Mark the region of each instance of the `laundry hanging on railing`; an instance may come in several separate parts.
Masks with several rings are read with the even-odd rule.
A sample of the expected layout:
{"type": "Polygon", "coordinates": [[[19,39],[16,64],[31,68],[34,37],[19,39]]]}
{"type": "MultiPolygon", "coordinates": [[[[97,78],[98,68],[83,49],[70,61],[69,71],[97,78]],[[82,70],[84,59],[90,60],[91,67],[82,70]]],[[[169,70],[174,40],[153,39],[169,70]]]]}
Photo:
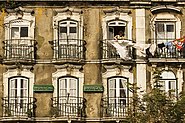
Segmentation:
{"type": "Polygon", "coordinates": [[[147,56],[147,48],[149,52],[150,52],[153,56],[156,49],[156,45],[154,44],[140,44],[134,43],[128,40],[108,40],[108,42],[112,44],[116,49],[121,58],[125,60],[128,60],[129,56],[128,58],[128,53],[127,53],[128,51],[126,47],[131,47],[135,48],[142,53],[142,56],[145,57],[147,56]]]}
{"type": "Polygon", "coordinates": [[[185,42],[185,36],[182,37],[178,39],[175,39],[173,42],[173,43],[179,51],[180,50],[182,49],[185,42]]]}

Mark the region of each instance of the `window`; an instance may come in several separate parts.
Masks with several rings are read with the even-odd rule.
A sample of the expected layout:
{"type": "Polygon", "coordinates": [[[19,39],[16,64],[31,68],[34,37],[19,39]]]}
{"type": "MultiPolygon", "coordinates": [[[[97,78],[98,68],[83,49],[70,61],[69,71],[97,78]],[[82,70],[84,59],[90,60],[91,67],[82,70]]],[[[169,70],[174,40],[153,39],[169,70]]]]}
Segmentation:
{"type": "Polygon", "coordinates": [[[128,79],[123,77],[112,77],[114,78],[109,78],[108,81],[108,104],[110,109],[109,109],[111,114],[114,115],[123,115],[125,108],[128,102],[128,88],[127,90],[128,79]]]}
{"type": "Polygon", "coordinates": [[[8,102],[9,106],[10,110],[11,110],[11,114],[14,115],[20,115],[19,113],[21,113],[21,115],[27,115],[26,114],[26,113],[29,107],[28,106],[29,90],[28,92],[29,88],[29,79],[24,77],[14,77],[9,79],[9,90],[8,94],[9,93],[8,97],[9,103],[8,102]]]}
{"type": "Polygon", "coordinates": [[[60,106],[59,107],[61,111],[60,113],[61,113],[60,115],[64,116],[68,116],[68,115],[73,116],[75,116],[73,115],[78,116],[78,108],[80,100],[79,99],[79,90],[78,79],[74,77],[61,77],[63,78],[59,78],[58,83],[58,97],[57,97],[59,101],[60,102],[58,102],[60,106]]]}
{"type": "Polygon", "coordinates": [[[77,38],[78,40],[77,29],[77,22],[70,20],[67,20],[59,22],[59,40],[61,40],[61,43],[67,43],[72,44],[76,43],[77,38]]]}
{"type": "Polygon", "coordinates": [[[175,23],[173,22],[156,22],[156,28],[157,32],[156,33],[158,44],[161,43],[165,43],[169,41],[173,41],[174,40],[176,35],[175,34],[175,23]]]}
{"type": "Polygon", "coordinates": [[[124,32],[124,36],[127,37],[126,34],[126,22],[122,21],[111,21],[109,22],[108,23],[108,39],[113,39],[114,37],[115,36],[119,34],[119,31],[123,31],[124,32]]]}
{"type": "Polygon", "coordinates": [[[12,27],[11,30],[11,38],[15,39],[18,38],[28,37],[28,27],[12,27]]]}
{"type": "Polygon", "coordinates": [[[158,84],[160,85],[160,90],[166,93],[168,93],[166,94],[170,97],[177,97],[177,80],[173,72],[169,71],[163,71],[161,75],[161,79],[160,79],[158,84]]]}
{"type": "Polygon", "coordinates": [[[35,18],[35,17],[28,13],[24,13],[22,17],[20,18],[18,18],[16,14],[12,14],[5,17],[5,38],[5,42],[4,40],[5,46],[5,54],[4,54],[6,59],[11,61],[12,60],[28,60],[30,61],[34,59],[34,47],[35,43],[34,38],[35,18]]]}
{"type": "Polygon", "coordinates": [[[28,111],[31,116],[31,118],[34,114],[34,104],[36,100],[33,97],[33,88],[34,78],[34,74],[28,70],[27,71],[24,67],[23,70],[24,71],[18,71],[17,69],[13,69],[9,70],[5,73],[3,75],[4,94],[3,101],[3,116],[6,117],[19,117],[23,116],[24,117],[28,117],[28,111]],[[18,75],[19,73],[19,77],[18,75]]]}

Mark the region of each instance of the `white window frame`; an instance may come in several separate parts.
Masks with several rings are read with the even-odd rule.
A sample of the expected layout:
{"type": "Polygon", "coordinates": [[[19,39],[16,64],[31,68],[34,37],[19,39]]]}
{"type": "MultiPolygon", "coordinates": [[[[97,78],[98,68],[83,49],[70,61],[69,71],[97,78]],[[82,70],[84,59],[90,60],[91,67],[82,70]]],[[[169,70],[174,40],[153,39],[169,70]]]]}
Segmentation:
{"type": "MultiPolygon", "coordinates": [[[[159,13],[154,16],[151,20],[152,28],[151,27],[152,32],[151,30],[153,38],[155,41],[157,37],[156,36],[156,31],[157,33],[155,26],[155,24],[159,22],[168,23],[174,23],[175,31],[175,38],[180,38],[181,24],[181,23],[180,19],[176,16],[172,14],[165,12],[161,13],[159,13]]],[[[155,44],[159,42],[154,42],[155,44]]],[[[160,41],[159,43],[161,43],[160,41]]]]}
{"type": "MultiPolygon", "coordinates": [[[[13,45],[18,48],[13,50],[17,50],[15,51],[11,51],[12,49],[8,49],[11,47],[7,47],[7,51],[9,51],[11,52],[5,52],[5,56],[10,57],[18,57],[19,59],[19,54],[23,55],[28,54],[30,53],[25,52],[29,50],[30,49],[25,49],[25,46],[21,46],[22,45],[26,45],[26,46],[33,45],[33,42],[30,42],[30,40],[34,40],[34,36],[35,22],[35,17],[33,16],[29,13],[24,13],[22,18],[21,19],[14,13],[9,14],[11,15],[5,16],[4,26],[5,24],[5,40],[12,40],[12,42],[10,41],[6,42],[6,45],[8,46],[13,45]],[[28,27],[28,36],[26,37],[20,37],[20,28],[22,27],[28,27]],[[19,32],[18,37],[12,37],[12,27],[17,27],[19,28],[19,32]],[[15,53],[16,54],[11,54],[11,53],[15,53]],[[25,38],[27,40],[24,40],[25,38]],[[22,38],[23,40],[21,40],[22,38]]],[[[31,55],[33,56],[34,51],[31,55]]],[[[33,48],[32,46],[31,48],[33,48]]]]}
{"type": "Polygon", "coordinates": [[[8,16],[5,16],[5,23],[4,21],[5,27],[5,40],[7,40],[11,39],[11,28],[14,27],[24,27],[24,26],[28,27],[28,37],[23,37],[23,39],[34,39],[34,35],[35,23],[35,17],[33,16],[29,13],[24,13],[23,17],[20,19],[19,20],[16,14],[12,14],[8,16]]]}
{"type": "MultiPolygon", "coordinates": [[[[55,14],[57,15],[53,17],[53,23],[54,37],[53,39],[57,41],[59,38],[59,34],[58,36],[59,32],[58,34],[59,28],[58,30],[60,22],[64,21],[68,21],[67,20],[69,21],[72,20],[77,23],[77,38],[79,39],[83,39],[83,15],[82,17],[81,12],[80,10],[74,11],[70,11],[70,9],[68,10],[72,13],[70,15],[68,11],[64,11],[58,10],[57,9],[55,10],[57,14],[55,14]]],[[[56,53],[54,53],[54,58],[57,58],[58,56],[58,54],[56,53]]],[[[54,51],[54,52],[58,50],[59,49],[55,49],[56,48],[58,48],[54,46],[54,51]]],[[[76,44],[76,42],[71,42],[71,44],[76,44]]],[[[65,45],[65,42],[61,43],[63,44],[64,43],[65,45]]]]}
{"type": "Polygon", "coordinates": [[[27,78],[23,76],[14,76],[16,77],[9,78],[9,89],[8,96],[9,100],[8,104],[9,102],[9,107],[11,111],[11,114],[14,115],[26,115],[27,109],[28,108],[27,104],[29,100],[29,78],[27,78]],[[22,85],[21,81],[21,80],[25,80],[23,81],[26,85],[24,85],[25,84],[22,85]],[[12,87],[13,85],[12,86],[13,82],[15,87],[12,87]],[[25,93],[22,93],[22,91],[25,91],[25,93]],[[20,86],[24,86],[23,85],[26,87],[21,88],[23,87],[20,86]],[[15,82],[16,80],[16,84],[15,82]]]}
{"type": "Polygon", "coordinates": [[[103,30],[103,40],[105,40],[109,37],[108,34],[108,25],[107,23],[111,21],[115,21],[120,22],[118,21],[125,22],[127,24],[125,28],[125,32],[127,39],[132,40],[132,17],[125,13],[121,13],[118,15],[115,14],[107,15],[103,18],[102,26],[103,30]]]}
{"type": "MultiPolygon", "coordinates": [[[[52,74],[52,83],[54,87],[55,88],[53,93],[53,97],[56,98],[59,96],[58,91],[58,85],[59,79],[63,77],[68,78],[66,77],[72,78],[70,77],[78,79],[78,97],[83,97],[83,91],[84,77],[84,73],[83,73],[78,70],[82,67],[78,66],[70,66],[74,69],[72,70],[73,72],[68,71],[68,69],[66,69],[66,65],[61,65],[63,66],[59,65],[61,66],[54,66],[58,69],[57,70],[56,72],[52,74]]],[[[65,113],[62,115],[66,115],[65,113]]],[[[66,113],[68,113],[67,110],[66,113]]],[[[72,115],[74,115],[73,113],[72,115]]]]}
{"type": "Polygon", "coordinates": [[[8,97],[8,87],[9,89],[8,84],[9,78],[16,77],[20,76],[20,75],[26,78],[29,78],[29,90],[28,88],[29,92],[29,96],[28,94],[29,97],[33,97],[33,92],[34,78],[34,74],[30,71],[26,69],[23,69],[23,71],[20,71],[16,69],[8,69],[8,70],[7,72],[3,74],[3,78],[4,92],[4,97],[8,97]]]}
{"type": "Polygon", "coordinates": [[[168,96],[173,97],[177,97],[178,95],[178,85],[177,80],[174,73],[171,71],[163,71],[161,75],[161,77],[159,81],[159,84],[163,86],[165,86],[160,88],[160,89],[166,93],[167,93],[168,96]],[[174,85],[174,89],[173,92],[174,90],[174,95],[173,95],[168,92],[172,91],[172,88],[170,88],[171,82],[174,82],[175,86],[174,85]]]}
{"type": "Polygon", "coordinates": [[[52,83],[54,87],[55,88],[53,93],[53,97],[57,97],[58,95],[57,89],[58,87],[57,82],[58,84],[58,79],[62,77],[63,76],[72,76],[78,78],[79,84],[79,97],[83,97],[83,91],[84,77],[84,73],[83,73],[79,71],[80,67],[81,66],[73,66],[73,72],[71,73],[70,74],[68,70],[67,70],[65,65],[61,65],[63,66],[55,66],[57,69],[58,70],[54,73],[52,73],[52,83]]]}
{"type": "MultiPolygon", "coordinates": [[[[5,73],[3,73],[3,81],[4,93],[4,97],[9,97],[9,80],[12,78],[18,78],[16,77],[21,78],[19,77],[23,78],[27,78],[29,82],[28,88],[27,88],[29,92],[28,92],[27,96],[28,96],[27,99],[25,98],[28,101],[28,97],[33,97],[33,91],[34,79],[34,75],[31,71],[27,69],[23,69],[22,71],[15,69],[7,69],[9,70],[5,73]]],[[[22,114],[23,116],[25,111],[25,116],[27,116],[25,109],[26,110],[24,107],[24,112],[20,106],[18,109],[19,111],[23,111],[22,112],[21,116],[22,114]]],[[[13,115],[17,115],[14,111],[13,115]]]]}
{"type": "MultiPolygon", "coordinates": [[[[128,78],[117,76],[114,77],[108,78],[107,82],[108,80],[108,98],[112,98],[116,98],[115,103],[116,101],[116,103],[120,103],[119,102],[117,98],[120,98],[120,99],[125,98],[125,106],[127,103],[127,98],[129,97],[128,90],[128,78]],[[115,94],[114,97],[112,97],[110,96],[110,92],[111,90],[115,90],[115,94]],[[123,88],[119,87],[122,86],[120,84],[121,80],[126,81],[122,84],[124,84],[124,87],[123,88]],[[121,95],[120,91],[123,90],[125,94],[125,97],[121,97],[121,95]],[[111,82],[114,82],[115,86],[115,88],[111,88],[110,85],[111,82]]],[[[109,99],[109,103],[110,102],[112,101],[109,99]]]]}

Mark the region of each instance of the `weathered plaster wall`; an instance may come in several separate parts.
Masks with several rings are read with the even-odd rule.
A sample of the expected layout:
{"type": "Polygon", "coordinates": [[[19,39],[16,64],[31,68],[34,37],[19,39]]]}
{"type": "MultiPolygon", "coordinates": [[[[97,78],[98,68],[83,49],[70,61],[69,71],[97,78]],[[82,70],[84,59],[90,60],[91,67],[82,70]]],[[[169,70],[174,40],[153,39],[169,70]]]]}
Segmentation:
{"type": "MultiPolygon", "coordinates": [[[[37,51],[37,57],[39,60],[40,61],[50,60],[52,59],[53,51],[51,48],[51,45],[47,42],[53,39],[52,35],[53,37],[52,21],[53,13],[52,9],[47,8],[37,8],[35,9],[36,27],[36,31],[35,35],[37,43],[38,43],[37,46],[38,50],[37,51]]],[[[36,64],[34,67],[35,80],[35,84],[52,84],[52,74],[55,70],[54,66],[51,64],[36,64]]],[[[34,93],[34,95],[37,100],[36,105],[37,105],[36,112],[36,116],[40,117],[45,116],[50,116],[50,112],[51,104],[52,93],[34,93]]]]}
{"type": "MultiPolygon", "coordinates": [[[[95,8],[89,8],[84,10],[84,24],[85,32],[84,30],[85,36],[84,38],[87,43],[86,46],[86,60],[89,61],[98,60],[100,54],[99,53],[100,34],[101,20],[100,14],[100,10],[95,8]]],[[[84,73],[85,79],[84,77],[85,84],[102,84],[101,81],[101,65],[98,63],[86,63],[84,67],[84,73]]],[[[99,117],[100,113],[100,104],[102,93],[84,93],[84,97],[88,100],[87,103],[87,110],[86,108],[87,117],[99,117]]]]}

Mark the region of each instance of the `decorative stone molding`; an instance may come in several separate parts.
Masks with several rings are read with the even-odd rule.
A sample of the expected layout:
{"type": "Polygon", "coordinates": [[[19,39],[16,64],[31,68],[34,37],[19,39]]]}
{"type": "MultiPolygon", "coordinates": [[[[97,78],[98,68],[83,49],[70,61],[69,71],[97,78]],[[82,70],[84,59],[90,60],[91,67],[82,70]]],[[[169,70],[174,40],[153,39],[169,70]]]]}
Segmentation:
{"type": "MultiPolygon", "coordinates": [[[[65,64],[63,65],[55,65],[55,67],[57,70],[56,72],[52,73],[52,83],[55,89],[56,87],[57,89],[57,83],[59,78],[65,76],[71,76],[75,77],[79,79],[79,96],[82,96],[83,94],[83,89],[84,77],[84,73],[80,72],[80,69],[82,69],[82,66],[80,65],[73,65],[69,64],[65,64]]],[[[57,91],[58,90],[54,89],[54,93],[53,96],[56,97],[57,95],[57,91]]]]}
{"type": "Polygon", "coordinates": [[[8,68],[6,72],[4,74],[3,72],[3,77],[4,93],[4,97],[8,96],[8,82],[9,78],[19,76],[23,76],[29,78],[29,96],[32,97],[33,95],[33,91],[34,77],[34,73],[31,72],[31,68],[33,67],[29,66],[31,67],[27,67],[23,66],[21,69],[17,67],[13,66],[8,66],[8,68]]]}
{"type": "Polygon", "coordinates": [[[180,8],[168,5],[164,5],[166,6],[157,6],[150,9],[150,10],[152,13],[156,13],[160,11],[161,10],[163,10],[163,13],[165,9],[166,10],[170,11],[168,10],[173,11],[177,13],[181,13],[181,9],[180,8]]]}
{"type": "Polygon", "coordinates": [[[56,9],[53,11],[57,13],[55,14],[64,13],[70,12],[69,13],[69,14],[72,13],[70,14],[75,13],[81,14],[82,12],[82,10],[80,9],[73,8],[65,7],[67,8],[60,9],[56,9]]]}
{"type": "Polygon", "coordinates": [[[131,12],[131,10],[127,9],[121,9],[118,7],[114,7],[116,8],[109,9],[105,9],[102,11],[106,14],[111,13],[118,13],[116,14],[123,13],[130,14],[131,12]]]}

